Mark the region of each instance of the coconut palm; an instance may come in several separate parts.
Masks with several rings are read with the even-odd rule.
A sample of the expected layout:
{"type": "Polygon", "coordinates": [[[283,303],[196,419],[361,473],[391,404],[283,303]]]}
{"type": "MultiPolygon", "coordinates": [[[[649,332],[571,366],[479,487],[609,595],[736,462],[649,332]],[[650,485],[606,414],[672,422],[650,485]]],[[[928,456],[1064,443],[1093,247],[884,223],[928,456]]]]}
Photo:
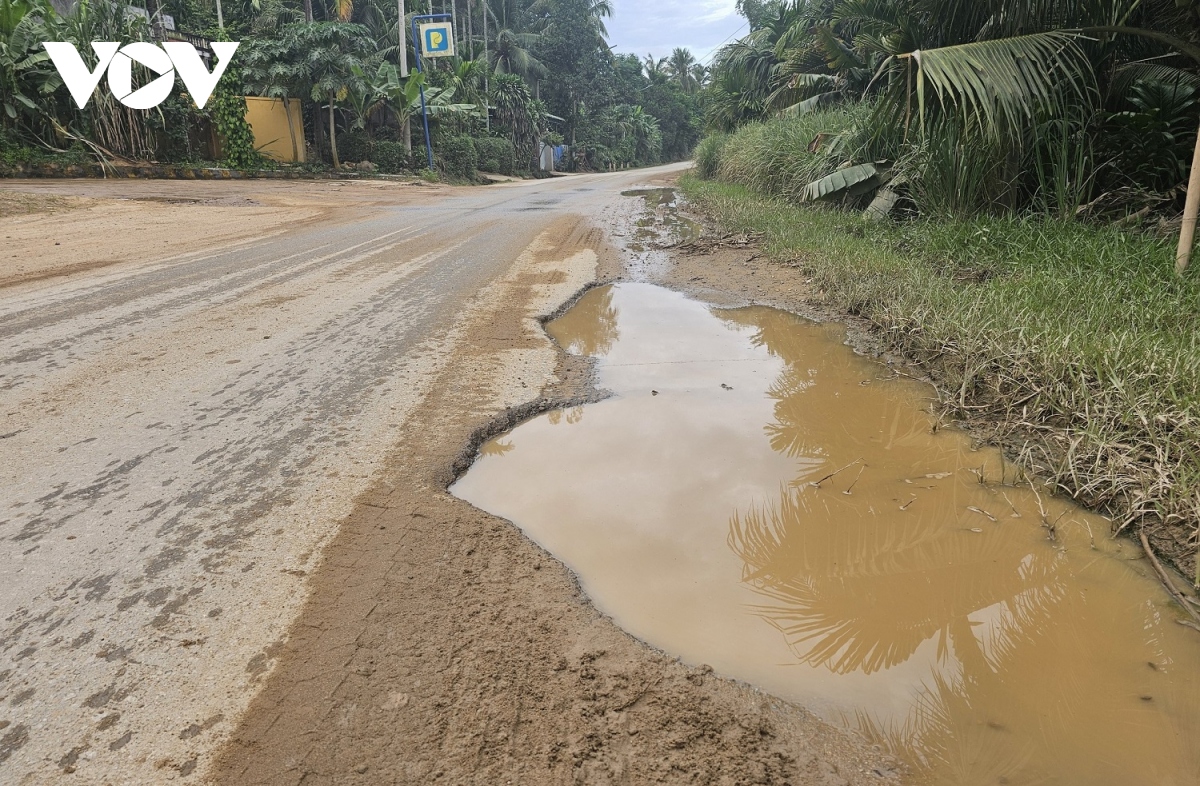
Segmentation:
{"type": "Polygon", "coordinates": [[[688,48],[675,48],[667,61],[667,70],[678,85],[687,93],[694,93],[699,86],[692,69],[697,65],[697,60],[688,48]]]}
{"type": "Polygon", "coordinates": [[[542,63],[533,56],[531,49],[540,42],[541,36],[536,33],[522,33],[505,28],[498,31],[489,54],[490,61],[497,74],[514,74],[526,79],[530,79],[545,76],[547,72],[542,63]]]}

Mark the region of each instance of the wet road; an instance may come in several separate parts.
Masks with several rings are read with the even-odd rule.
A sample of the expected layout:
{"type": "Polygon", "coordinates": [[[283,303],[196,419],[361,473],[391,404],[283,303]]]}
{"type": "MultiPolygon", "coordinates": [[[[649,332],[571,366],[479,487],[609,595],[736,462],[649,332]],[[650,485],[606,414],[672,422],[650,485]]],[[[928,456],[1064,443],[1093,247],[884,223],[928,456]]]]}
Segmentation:
{"type": "MultiPolygon", "coordinates": [[[[243,242],[144,264],[115,266],[0,289],[0,562],[0,783],[43,783],[69,771],[85,782],[146,782],[191,775],[229,731],[271,662],[272,648],[295,617],[320,549],[394,444],[396,432],[437,373],[452,364],[464,321],[540,234],[568,215],[599,216],[612,209],[621,192],[654,172],[580,177],[457,191],[429,202],[379,208],[260,241],[243,242]]],[[[189,183],[152,186],[187,194],[189,183]]]]}

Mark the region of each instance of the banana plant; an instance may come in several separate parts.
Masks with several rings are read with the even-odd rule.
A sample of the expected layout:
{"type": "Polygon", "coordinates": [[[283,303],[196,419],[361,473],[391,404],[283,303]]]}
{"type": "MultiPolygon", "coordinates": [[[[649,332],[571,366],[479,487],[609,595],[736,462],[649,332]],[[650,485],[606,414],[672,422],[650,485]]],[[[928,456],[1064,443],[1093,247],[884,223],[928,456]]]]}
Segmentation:
{"type": "Polygon", "coordinates": [[[62,81],[41,44],[51,38],[47,31],[47,18],[53,19],[53,12],[48,3],[28,3],[21,0],[0,0],[0,111],[0,124],[12,126],[22,121],[43,125],[43,106],[61,85],[62,81]]]}
{"type": "Polygon", "coordinates": [[[456,91],[453,87],[443,88],[428,86],[425,73],[413,73],[407,78],[400,77],[396,64],[385,62],[379,65],[374,75],[369,76],[359,67],[356,74],[365,88],[352,100],[356,116],[353,127],[363,129],[369,119],[377,116],[381,113],[390,113],[401,126],[421,114],[421,88],[425,88],[426,107],[432,117],[459,115],[466,117],[483,117],[479,104],[454,102],[456,91]]]}

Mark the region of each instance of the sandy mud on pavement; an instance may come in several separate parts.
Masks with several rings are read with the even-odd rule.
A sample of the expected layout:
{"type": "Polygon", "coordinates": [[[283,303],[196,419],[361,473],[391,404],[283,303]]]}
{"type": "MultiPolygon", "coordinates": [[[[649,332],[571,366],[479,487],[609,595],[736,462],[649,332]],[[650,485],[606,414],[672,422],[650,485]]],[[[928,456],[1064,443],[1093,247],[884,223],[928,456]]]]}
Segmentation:
{"type": "Polygon", "coordinates": [[[214,773],[221,783],[730,783],[886,783],[894,777],[888,760],[797,707],[713,675],[707,666],[687,666],[636,641],[594,610],[564,566],[527,539],[510,523],[477,510],[445,491],[482,436],[552,405],[592,398],[589,364],[558,352],[534,317],[553,312],[585,278],[570,277],[571,259],[600,259],[602,269],[621,263],[582,223],[576,232],[547,240],[479,312],[466,344],[477,349],[457,359],[423,402],[376,490],[364,498],[327,550],[325,567],[312,577],[312,598],[278,656],[280,661],[214,773]],[[524,373],[514,377],[512,359],[524,358],[524,373]],[[538,396],[542,380],[555,380],[538,396]]]}
{"type": "Polygon", "coordinates": [[[850,350],[842,329],[764,307],[720,310],[654,285],[624,283],[592,290],[547,329],[566,349],[599,359],[597,384],[615,397],[545,414],[491,439],[452,493],[512,521],[578,573],[584,591],[623,628],[664,650],[803,704],[885,745],[937,784],[1028,783],[1187,784],[1200,769],[1192,739],[1200,729],[1200,648],[1132,543],[1106,538],[1111,523],[1033,486],[994,449],[976,448],[967,433],[940,424],[925,411],[934,391],[850,350]]]}
{"type": "Polygon", "coordinates": [[[162,183],[36,182],[3,185],[21,191],[23,246],[44,268],[0,288],[0,553],[9,570],[0,574],[0,783],[189,783],[888,783],[896,778],[891,759],[798,707],[641,644],[596,610],[566,568],[511,525],[447,493],[485,438],[545,409],[599,399],[591,361],[561,352],[539,323],[600,278],[626,275],[632,262],[607,239],[631,238],[643,200],[618,197],[656,174],[610,174],[471,189],[427,189],[395,183],[162,183]],[[48,229],[61,231],[61,254],[35,246],[48,229]],[[188,248],[155,251],[156,232],[188,248]],[[163,228],[139,228],[146,215],[166,222],[163,228]],[[88,252],[87,233],[103,239],[88,252]]]}
{"type": "Polygon", "coordinates": [[[0,182],[0,287],[64,277],[85,272],[149,263],[168,264],[198,252],[262,238],[365,211],[373,206],[405,204],[446,190],[394,182],[342,181],[292,183],[271,181],[7,180],[0,182]]]}

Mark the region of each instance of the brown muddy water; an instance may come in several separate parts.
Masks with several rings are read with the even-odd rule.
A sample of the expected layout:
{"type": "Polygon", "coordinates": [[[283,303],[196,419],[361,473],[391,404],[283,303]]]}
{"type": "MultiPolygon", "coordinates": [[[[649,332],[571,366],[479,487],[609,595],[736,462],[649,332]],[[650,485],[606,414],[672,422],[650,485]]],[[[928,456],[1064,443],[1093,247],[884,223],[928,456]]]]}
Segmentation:
{"type": "Polygon", "coordinates": [[[670,247],[696,239],[702,235],[702,228],[700,224],[680,214],[677,195],[675,188],[650,188],[621,192],[624,197],[641,197],[645,203],[644,215],[635,222],[636,228],[631,242],[626,243],[627,249],[635,254],[657,247],[670,247]]]}
{"type": "Polygon", "coordinates": [[[798,702],[887,746],[910,764],[921,781],[942,784],[1200,784],[1200,634],[1183,626],[1135,545],[1109,539],[1110,522],[1030,487],[993,449],[974,450],[965,433],[936,426],[926,410],[932,390],[848,349],[842,329],[767,308],[716,310],[651,284],[621,284],[593,290],[548,330],[567,351],[597,357],[600,382],[614,397],[583,407],[546,414],[486,443],[475,466],[452,489],[455,494],[516,524],[575,571],[589,596],[630,633],[665,651],[798,702]]]}

